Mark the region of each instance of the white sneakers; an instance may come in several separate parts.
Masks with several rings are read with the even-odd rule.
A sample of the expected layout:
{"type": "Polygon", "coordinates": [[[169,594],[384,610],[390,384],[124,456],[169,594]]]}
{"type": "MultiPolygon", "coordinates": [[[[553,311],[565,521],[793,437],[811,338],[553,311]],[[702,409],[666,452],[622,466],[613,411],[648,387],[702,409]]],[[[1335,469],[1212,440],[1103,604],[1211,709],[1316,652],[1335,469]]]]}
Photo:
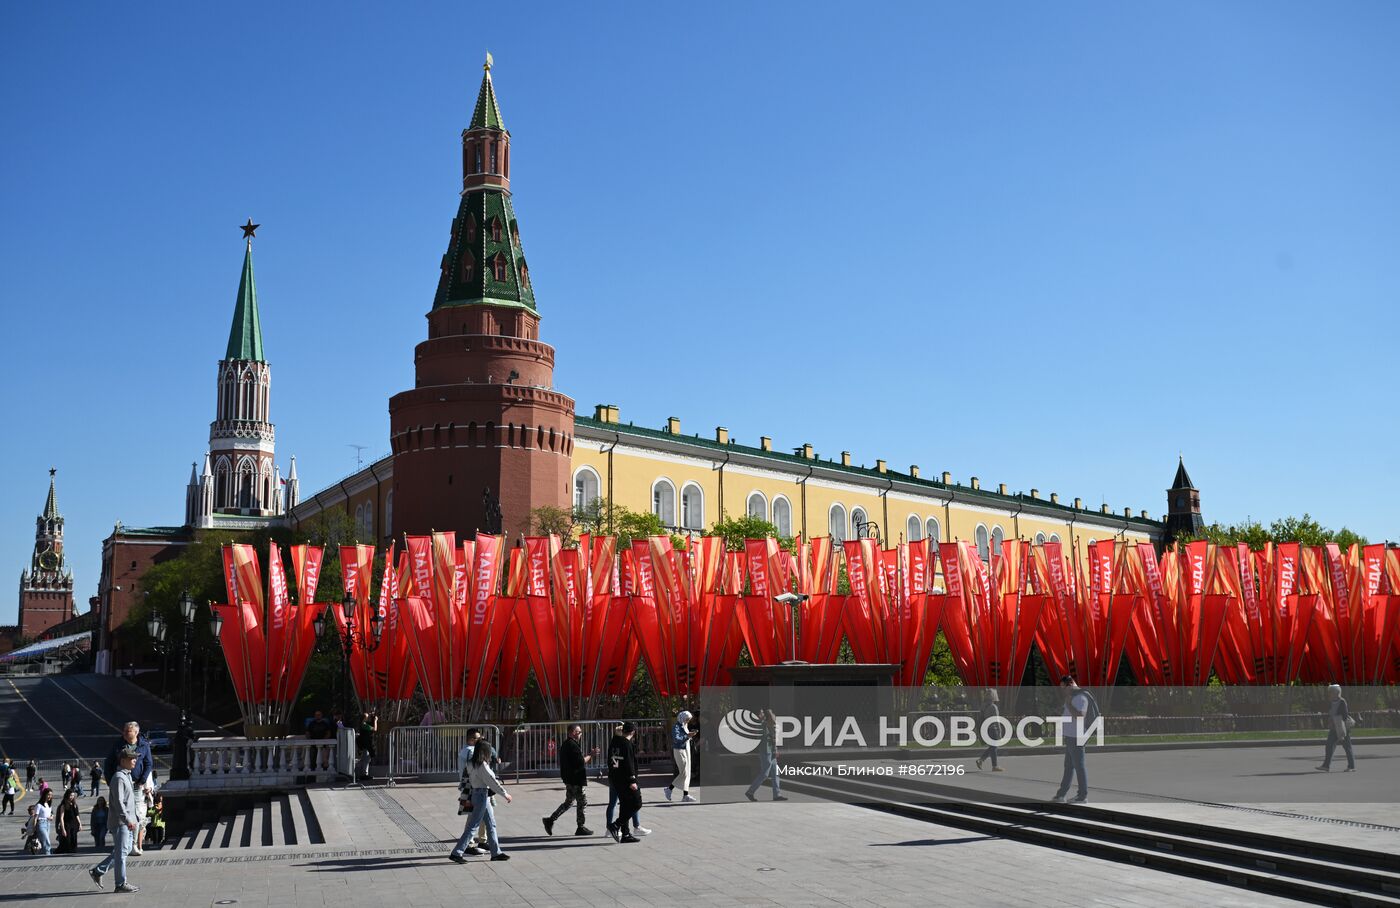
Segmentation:
{"type": "Polygon", "coordinates": [[[645,827],[637,827],[633,830],[633,834],[637,836],[646,836],[652,834],[653,831],[649,828],[645,827]]]}
{"type": "Polygon", "coordinates": [[[685,794],[683,798],[683,802],[690,803],[695,803],[699,800],[693,796],[689,794],[685,794]]]}
{"type": "Polygon", "coordinates": [[[673,794],[673,786],[666,786],[664,790],[664,795],[667,801],[671,801],[673,794]]]}

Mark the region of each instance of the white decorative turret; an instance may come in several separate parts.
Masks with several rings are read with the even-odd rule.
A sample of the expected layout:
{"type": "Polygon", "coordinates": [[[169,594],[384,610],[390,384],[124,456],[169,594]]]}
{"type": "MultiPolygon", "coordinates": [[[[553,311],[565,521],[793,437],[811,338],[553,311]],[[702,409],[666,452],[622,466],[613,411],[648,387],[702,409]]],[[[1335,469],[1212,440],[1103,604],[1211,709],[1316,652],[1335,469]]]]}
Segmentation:
{"type": "Polygon", "coordinates": [[[191,527],[206,529],[213,526],[213,478],[210,465],[210,455],[206,452],[202,472],[197,476],[193,463],[190,483],[187,492],[186,525],[191,527]]]}
{"type": "Polygon", "coordinates": [[[285,482],[284,501],[284,513],[290,514],[299,502],[299,485],[296,467],[296,457],[292,456],[290,462],[289,474],[285,482]]]}

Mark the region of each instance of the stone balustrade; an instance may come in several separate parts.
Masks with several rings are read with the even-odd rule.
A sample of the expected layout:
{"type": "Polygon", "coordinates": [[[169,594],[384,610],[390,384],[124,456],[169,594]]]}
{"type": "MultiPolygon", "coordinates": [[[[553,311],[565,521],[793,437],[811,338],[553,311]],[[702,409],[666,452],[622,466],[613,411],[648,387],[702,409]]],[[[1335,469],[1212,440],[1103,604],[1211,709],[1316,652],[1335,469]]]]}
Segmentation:
{"type": "Polygon", "coordinates": [[[333,781],[337,773],[337,741],[291,737],[271,740],[251,740],[240,738],[202,739],[191,744],[190,775],[187,790],[247,790],[280,788],[333,781]]]}

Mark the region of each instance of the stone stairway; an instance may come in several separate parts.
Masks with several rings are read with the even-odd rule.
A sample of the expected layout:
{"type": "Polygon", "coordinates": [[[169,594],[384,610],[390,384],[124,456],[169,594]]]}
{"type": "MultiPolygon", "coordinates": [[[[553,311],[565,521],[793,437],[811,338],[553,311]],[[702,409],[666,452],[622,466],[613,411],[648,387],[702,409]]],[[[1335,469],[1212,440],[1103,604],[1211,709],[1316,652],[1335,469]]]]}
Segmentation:
{"type": "Polygon", "coordinates": [[[299,789],[291,792],[273,795],[237,812],[206,823],[171,840],[160,850],[185,850],[218,848],[269,847],[324,844],[325,840],[312,803],[305,790],[299,789]]]}

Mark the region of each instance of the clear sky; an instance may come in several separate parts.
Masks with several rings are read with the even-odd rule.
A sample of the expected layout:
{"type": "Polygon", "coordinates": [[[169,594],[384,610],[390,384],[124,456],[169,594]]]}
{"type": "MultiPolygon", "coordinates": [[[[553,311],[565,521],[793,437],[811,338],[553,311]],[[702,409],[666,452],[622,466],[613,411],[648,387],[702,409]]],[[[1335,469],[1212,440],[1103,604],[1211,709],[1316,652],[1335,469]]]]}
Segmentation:
{"type": "MultiPolygon", "coordinates": [[[[101,541],[117,519],[130,526],[180,524],[191,462],[203,457],[238,279],[245,217],[260,223],[255,259],[280,464],[296,453],[304,493],[355,469],[354,443],[387,453],[387,398],[410,385],[459,189],[460,132],[470,117],[487,49],[513,151],[513,191],[547,341],[558,347],[557,383],[586,415],[605,401],[642,426],[679,416],[687,433],[724,425],[745,444],[769,434],[780,449],[812,442],[822,456],[941,472],[1159,514],[1181,450],[1211,521],[1302,513],[1379,539],[1400,537],[1396,349],[1400,333],[1400,4],[1271,2],[788,4],[21,4],[0,5],[0,298],[3,308],[0,564],[14,582],[27,564],[50,467],[55,465],[80,610],[97,588],[101,541]]],[[[0,622],[15,621],[14,593],[0,595],[0,622]]]]}

